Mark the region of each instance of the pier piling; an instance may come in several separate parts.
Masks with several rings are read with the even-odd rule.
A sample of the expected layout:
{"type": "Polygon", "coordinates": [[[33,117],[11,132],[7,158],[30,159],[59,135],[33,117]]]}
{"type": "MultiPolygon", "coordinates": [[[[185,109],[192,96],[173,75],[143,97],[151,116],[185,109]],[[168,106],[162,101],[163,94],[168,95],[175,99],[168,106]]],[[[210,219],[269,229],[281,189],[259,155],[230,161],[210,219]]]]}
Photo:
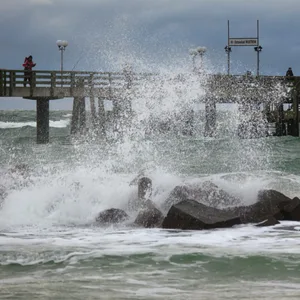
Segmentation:
{"type": "Polygon", "coordinates": [[[40,144],[44,144],[49,142],[49,99],[45,98],[40,98],[36,99],[36,113],[37,133],[37,143],[40,144]]]}
{"type": "Polygon", "coordinates": [[[96,109],[95,102],[95,98],[92,94],[90,97],[90,103],[91,113],[91,117],[92,121],[93,129],[96,129],[97,120],[96,109]]]}
{"type": "Polygon", "coordinates": [[[101,135],[105,136],[106,134],[105,122],[106,118],[105,111],[104,103],[104,99],[100,97],[98,97],[98,123],[99,131],[100,135],[101,135]]]}
{"type": "Polygon", "coordinates": [[[217,112],[216,107],[216,103],[213,98],[208,98],[205,104],[205,129],[204,136],[209,137],[213,137],[215,133],[216,127],[216,116],[217,112]]]}

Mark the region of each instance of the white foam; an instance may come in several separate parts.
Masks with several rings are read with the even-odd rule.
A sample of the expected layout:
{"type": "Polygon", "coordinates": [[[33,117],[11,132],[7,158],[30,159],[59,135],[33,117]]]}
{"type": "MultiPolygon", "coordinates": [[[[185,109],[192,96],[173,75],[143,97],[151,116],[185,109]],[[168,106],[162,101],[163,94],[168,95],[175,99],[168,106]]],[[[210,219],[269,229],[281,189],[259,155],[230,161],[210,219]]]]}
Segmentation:
{"type": "MultiPolygon", "coordinates": [[[[6,122],[0,121],[0,128],[5,129],[9,129],[26,127],[27,126],[32,127],[36,127],[36,122],[32,121],[28,122],[6,122]]],[[[69,120],[64,120],[54,121],[50,120],[49,123],[50,127],[59,128],[63,128],[68,126],[70,122],[69,120]]]]}
{"type": "Polygon", "coordinates": [[[71,114],[66,114],[64,115],[63,116],[63,117],[68,118],[69,118],[73,115],[71,114]]]}

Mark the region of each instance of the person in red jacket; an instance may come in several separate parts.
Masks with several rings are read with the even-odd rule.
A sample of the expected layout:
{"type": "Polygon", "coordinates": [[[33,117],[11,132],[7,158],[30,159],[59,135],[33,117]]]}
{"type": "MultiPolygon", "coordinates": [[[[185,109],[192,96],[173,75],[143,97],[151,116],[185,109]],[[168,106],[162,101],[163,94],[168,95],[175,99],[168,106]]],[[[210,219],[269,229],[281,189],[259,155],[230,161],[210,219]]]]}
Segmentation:
{"type": "Polygon", "coordinates": [[[24,61],[23,66],[25,71],[24,74],[24,86],[25,88],[28,80],[30,86],[31,81],[31,74],[32,68],[36,66],[32,59],[32,58],[31,54],[30,56],[26,57],[24,61]]]}

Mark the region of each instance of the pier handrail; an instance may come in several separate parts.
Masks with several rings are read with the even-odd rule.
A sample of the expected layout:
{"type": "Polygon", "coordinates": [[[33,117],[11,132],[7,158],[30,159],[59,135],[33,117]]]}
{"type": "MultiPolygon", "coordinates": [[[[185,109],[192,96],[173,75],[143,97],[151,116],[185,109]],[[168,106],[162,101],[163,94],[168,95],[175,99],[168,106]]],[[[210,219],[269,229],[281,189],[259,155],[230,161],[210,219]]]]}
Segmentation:
{"type": "MultiPolygon", "coordinates": [[[[141,79],[160,77],[164,78],[169,77],[163,74],[147,73],[138,73],[122,71],[120,72],[115,72],[77,71],[46,70],[36,70],[23,72],[25,70],[0,69],[0,96],[14,96],[14,90],[19,89],[24,87],[24,82],[26,75],[30,82],[30,86],[27,80],[27,88],[31,90],[30,95],[32,95],[34,90],[41,88],[48,89],[51,95],[55,94],[54,90],[58,88],[68,91],[68,95],[72,96],[74,89],[80,84],[81,88],[88,89],[110,89],[119,90],[133,85],[138,85],[141,79]]],[[[258,76],[234,75],[212,74],[204,74],[208,86],[217,86],[226,85],[229,87],[233,84],[246,84],[251,87],[250,83],[260,83],[266,86],[275,82],[285,83],[291,83],[292,78],[288,78],[285,76],[280,76],[262,75],[258,76]]],[[[195,76],[195,72],[178,74],[178,78],[183,78],[188,79],[190,75],[195,76]]]]}

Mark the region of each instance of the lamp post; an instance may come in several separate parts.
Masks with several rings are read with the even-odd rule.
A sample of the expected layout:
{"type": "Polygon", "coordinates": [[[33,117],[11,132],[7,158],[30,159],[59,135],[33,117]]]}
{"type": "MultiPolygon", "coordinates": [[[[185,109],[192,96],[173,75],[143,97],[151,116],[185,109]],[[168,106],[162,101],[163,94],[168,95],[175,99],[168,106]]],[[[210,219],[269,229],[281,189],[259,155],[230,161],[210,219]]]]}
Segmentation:
{"type": "Polygon", "coordinates": [[[57,44],[59,51],[61,51],[61,86],[63,86],[63,53],[68,45],[68,41],[64,40],[57,40],[56,44],[57,44]]]}
{"type": "Polygon", "coordinates": [[[257,76],[259,76],[260,66],[260,53],[262,50],[263,49],[262,46],[257,46],[255,47],[254,48],[254,49],[257,53],[257,76]]]}
{"type": "Polygon", "coordinates": [[[225,49],[224,47],[226,54],[227,52],[227,74],[230,75],[230,54],[232,50],[230,46],[225,46],[225,49]]]}
{"type": "Polygon", "coordinates": [[[190,52],[191,57],[192,55],[193,65],[193,71],[196,72],[196,58],[199,54],[200,58],[200,69],[202,72],[203,68],[203,57],[207,50],[207,48],[205,47],[198,47],[194,49],[191,49],[190,52]]]}

